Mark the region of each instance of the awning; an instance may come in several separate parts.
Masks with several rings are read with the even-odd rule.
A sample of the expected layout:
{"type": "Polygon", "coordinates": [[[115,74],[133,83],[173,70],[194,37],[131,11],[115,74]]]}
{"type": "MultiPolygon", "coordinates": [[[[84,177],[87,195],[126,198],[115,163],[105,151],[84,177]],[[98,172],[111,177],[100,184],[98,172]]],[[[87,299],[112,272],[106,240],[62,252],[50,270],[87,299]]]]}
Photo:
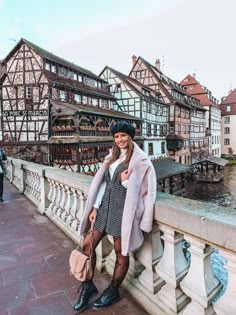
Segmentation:
{"type": "Polygon", "coordinates": [[[187,166],[176,162],[171,159],[166,159],[168,160],[161,160],[157,162],[154,162],[153,165],[154,166],[157,178],[157,180],[161,180],[167,178],[190,171],[190,166],[187,166]]]}

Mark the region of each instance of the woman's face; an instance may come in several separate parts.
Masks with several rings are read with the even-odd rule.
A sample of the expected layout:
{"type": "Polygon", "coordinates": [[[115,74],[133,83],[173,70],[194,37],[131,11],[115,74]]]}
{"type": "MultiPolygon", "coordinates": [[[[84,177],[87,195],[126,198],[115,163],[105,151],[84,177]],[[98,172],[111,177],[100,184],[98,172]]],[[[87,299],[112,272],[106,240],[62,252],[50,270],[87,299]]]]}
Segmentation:
{"type": "Polygon", "coordinates": [[[119,132],[114,135],[114,140],[116,144],[120,149],[124,149],[128,148],[129,143],[130,139],[129,141],[129,135],[126,135],[128,134],[121,132],[119,132]]]}

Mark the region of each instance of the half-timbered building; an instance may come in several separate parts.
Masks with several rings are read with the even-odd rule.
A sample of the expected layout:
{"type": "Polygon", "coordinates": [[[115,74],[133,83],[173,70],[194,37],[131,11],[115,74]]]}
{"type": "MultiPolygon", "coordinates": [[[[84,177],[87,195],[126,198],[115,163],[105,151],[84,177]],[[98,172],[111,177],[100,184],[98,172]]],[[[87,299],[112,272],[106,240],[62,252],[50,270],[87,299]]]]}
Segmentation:
{"type": "Polygon", "coordinates": [[[142,126],[141,135],[144,140],[143,145],[143,149],[152,160],[167,156],[168,154],[166,146],[167,124],[167,107],[160,94],[156,91],[146,86],[145,86],[135,79],[124,74],[110,67],[106,66],[101,73],[100,76],[109,83],[110,91],[117,100],[117,103],[113,106],[117,111],[121,111],[134,116],[142,120],[142,126]]]}
{"type": "Polygon", "coordinates": [[[212,156],[221,157],[221,109],[218,100],[213,96],[211,91],[196,80],[195,74],[193,75],[188,74],[180,83],[185,88],[188,93],[199,100],[201,106],[206,109],[206,136],[208,137],[209,149],[208,147],[209,152],[208,156],[212,156]]]}
{"type": "Polygon", "coordinates": [[[86,171],[85,167],[80,166],[82,162],[92,154],[84,156],[78,153],[89,149],[91,138],[93,138],[93,143],[103,147],[103,154],[107,153],[112,144],[112,140],[108,128],[117,121],[126,120],[140,128],[140,120],[129,115],[120,114],[112,109],[116,100],[110,93],[106,82],[101,78],[90,71],[74,64],[47,51],[22,38],[1,63],[5,70],[1,78],[1,119],[2,141],[8,155],[15,156],[19,158],[29,159],[40,163],[63,166],[68,165],[73,169],[86,171]],[[86,130],[82,127],[92,128],[86,130]],[[50,155],[47,148],[51,149],[50,155]],[[99,118],[101,121],[99,126],[99,118]],[[106,143],[104,146],[104,138],[106,143]]]}
{"type": "Polygon", "coordinates": [[[188,94],[184,87],[168,77],[160,70],[160,63],[159,59],[154,66],[141,57],[137,58],[133,55],[133,67],[129,75],[131,77],[137,80],[145,86],[149,87],[161,95],[168,107],[168,127],[166,140],[169,153],[177,162],[187,165],[191,165],[192,161],[191,152],[191,144],[192,146],[190,131],[191,133],[191,112],[202,111],[204,112],[199,105],[199,101],[188,94]]]}

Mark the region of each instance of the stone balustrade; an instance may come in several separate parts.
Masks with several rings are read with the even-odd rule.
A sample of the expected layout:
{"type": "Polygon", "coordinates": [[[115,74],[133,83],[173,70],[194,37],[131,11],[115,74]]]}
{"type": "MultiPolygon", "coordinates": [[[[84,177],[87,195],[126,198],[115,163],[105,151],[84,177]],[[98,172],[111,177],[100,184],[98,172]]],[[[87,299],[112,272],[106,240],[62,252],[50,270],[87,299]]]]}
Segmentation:
{"type": "MultiPolygon", "coordinates": [[[[216,205],[192,200],[163,193],[158,193],[156,202],[153,229],[151,233],[146,234],[143,246],[138,250],[130,255],[130,268],[123,284],[131,294],[151,315],[172,315],[176,314],[189,315],[236,315],[236,213],[234,209],[220,207],[216,205]],[[213,271],[211,258],[217,251],[225,260],[225,266],[228,276],[228,280],[224,287],[213,271]]],[[[37,206],[39,212],[46,215],[61,229],[77,243],[81,244],[82,239],[78,234],[78,228],[85,204],[92,177],[15,159],[9,159],[7,176],[11,182],[37,206]]],[[[108,236],[99,245],[97,249],[97,267],[100,271],[104,269],[111,274],[115,263],[115,255],[112,245],[112,239],[108,236]]]]}

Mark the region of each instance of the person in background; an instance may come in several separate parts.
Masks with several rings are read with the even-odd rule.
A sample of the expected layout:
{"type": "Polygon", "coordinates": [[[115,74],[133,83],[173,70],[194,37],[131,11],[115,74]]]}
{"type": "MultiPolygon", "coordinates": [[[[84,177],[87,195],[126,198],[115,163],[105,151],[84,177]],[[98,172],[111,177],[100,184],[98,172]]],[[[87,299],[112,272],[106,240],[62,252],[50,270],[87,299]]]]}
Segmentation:
{"type": "Polygon", "coordinates": [[[3,183],[5,171],[6,171],[5,166],[4,164],[7,159],[7,157],[4,150],[1,147],[0,149],[0,202],[3,202],[3,183]]]}
{"type": "MultiPolygon", "coordinates": [[[[156,195],[156,177],[154,168],[148,157],[133,140],[135,134],[135,130],[133,126],[126,122],[120,122],[110,128],[114,139],[113,147],[110,153],[105,159],[103,164],[96,174],[91,184],[85,209],[80,224],[79,233],[81,235],[85,233],[83,244],[83,253],[89,256],[90,240],[90,232],[88,232],[89,225],[94,224],[92,251],[92,266],[94,271],[96,264],[96,254],[95,249],[105,235],[109,235],[113,236],[114,246],[116,257],[116,261],[112,278],[111,283],[93,305],[94,309],[100,309],[111,305],[119,300],[119,288],[128,271],[129,265],[129,252],[133,251],[142,245],[144,239],[143,232],[149,232],[152,230],[154,206],[156,195]]],[[[83,282],[81,288],[78,300],[74,306],[74,310],[79,313],[83,312],[88,306],[91,297],[98,294],[98,290],[93,282],[93,278],[88,281],[83,282]]]]}

